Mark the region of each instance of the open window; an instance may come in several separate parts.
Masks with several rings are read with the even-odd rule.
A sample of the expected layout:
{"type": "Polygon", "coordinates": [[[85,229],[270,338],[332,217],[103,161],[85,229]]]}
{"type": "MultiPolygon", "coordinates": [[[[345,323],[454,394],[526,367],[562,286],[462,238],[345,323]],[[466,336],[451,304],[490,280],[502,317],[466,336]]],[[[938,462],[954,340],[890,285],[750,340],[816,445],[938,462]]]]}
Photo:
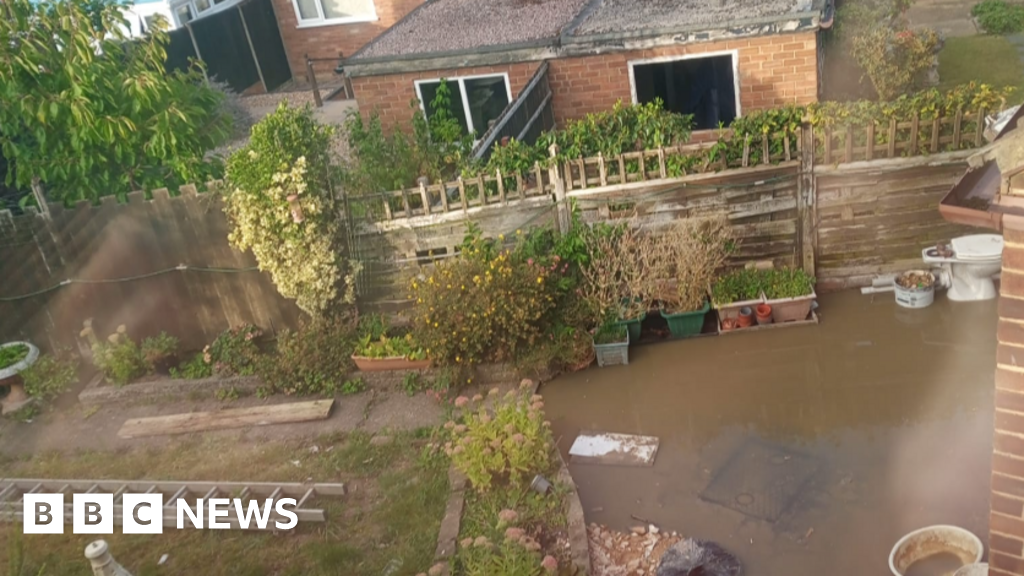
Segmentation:
{"type": "MultiPolygon", "coordinates": [[[[467,133],[474,133],[479,138],[501,114],[511,101],[512,96],[507,74],[494,75],[455,77],[445,79],[451,95],[449,110],[467,133]]],[[[432,104],[442,79],[416,81],[415,85],[421,106],[428,118],[433,114],[432,104]]]]}
{"type": "Polygon", "coordinates": [[[726,126],[740,114],[735,51],[723,54],[687,56],[669,60],[661,59],[630,62],[630,72],[635,103],[648,103],[660,97],[666,109],[675,112],[693,115],[695,130],[713,129],[718,127],[720,123],[726,126]]]}

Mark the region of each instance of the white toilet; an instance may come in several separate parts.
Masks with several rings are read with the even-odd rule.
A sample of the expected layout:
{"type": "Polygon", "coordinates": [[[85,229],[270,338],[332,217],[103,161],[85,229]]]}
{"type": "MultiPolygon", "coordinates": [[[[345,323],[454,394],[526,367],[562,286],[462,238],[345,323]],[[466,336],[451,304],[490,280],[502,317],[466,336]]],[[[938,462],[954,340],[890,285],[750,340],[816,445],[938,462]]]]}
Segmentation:
{"type": "Polygon", "coordinates": [[[922,252],[923,262],[941,267],[940,284],[948,286],[947,297],[953,301],[976,301],[992,299],[998,295],[992,277],[1000,272],[1003,247],[1003,239],[1001,235],[993,234],[977,234],[951,239],[952,254],[942,252],[936,247],[925,248],[922,252]]]}

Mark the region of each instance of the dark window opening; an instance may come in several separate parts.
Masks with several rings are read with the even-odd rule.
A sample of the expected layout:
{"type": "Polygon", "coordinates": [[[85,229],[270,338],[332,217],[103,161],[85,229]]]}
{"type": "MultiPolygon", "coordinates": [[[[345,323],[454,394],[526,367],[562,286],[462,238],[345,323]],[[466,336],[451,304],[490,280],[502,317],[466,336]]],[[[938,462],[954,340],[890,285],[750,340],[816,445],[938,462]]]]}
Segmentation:
{"type": "MultiPolygon", "coordinates": [[[[462,101],[462,95],[461,88],[458,82],[450,79],[446,81],[449,92],[449,103],[448,110],[451,115],[455,117],[458,122],[463,129],[468,131],[468,126],[462,101]]],[[[422,98],[422,102],[428,118],[432,117],[434,113],[434,100],[441,82],[425,82],[420,84],[420,89],[422,98]]]]}
{"type": "Polygon", "coordinates": [[[727,126],[737,117],[735,83],[732,56],[726,55],[656,63],[634,65],[634,75],[637,100],[640,104],[650,102],[659,97],[667,110],[693,115],[694,130],[715,129],[721,124],[727,126]]]}

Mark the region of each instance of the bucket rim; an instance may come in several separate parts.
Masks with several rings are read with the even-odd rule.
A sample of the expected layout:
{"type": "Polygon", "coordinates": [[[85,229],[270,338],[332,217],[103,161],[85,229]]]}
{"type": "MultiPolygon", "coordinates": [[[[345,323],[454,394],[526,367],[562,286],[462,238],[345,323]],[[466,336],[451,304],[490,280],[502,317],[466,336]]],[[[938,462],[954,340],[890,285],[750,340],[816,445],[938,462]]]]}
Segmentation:
{"type": "Polygon", "coordinates": [[[942,529],[946,529],[961,533],[969,537],[969,539],[977,545],[977,551],[976,556],[972,563],[979,563],[984,553],[984,546],[979,537],[972,532],[962,527],[953,525],[939,524],[924,527],[911,531],[898,540],[892,549],[889,556],[889,564],[890,570],[894,576],[904,576],[902,572],[898,571],[895,566],[895,554],[908,540],[922,533],[942,529]]]}

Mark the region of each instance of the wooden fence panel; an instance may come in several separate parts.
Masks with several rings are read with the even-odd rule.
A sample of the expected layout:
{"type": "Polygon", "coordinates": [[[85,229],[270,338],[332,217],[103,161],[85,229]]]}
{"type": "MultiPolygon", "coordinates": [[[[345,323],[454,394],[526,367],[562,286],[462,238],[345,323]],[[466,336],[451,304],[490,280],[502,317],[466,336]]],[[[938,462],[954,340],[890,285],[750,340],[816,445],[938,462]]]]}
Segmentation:
{"type": "Polygon", "coordinates": [[[351,255],[364,263],[363,281],[361,285],[360,301],[371,308],[388,309],[406,303],[410,281],[414,276],[432,269],[434,261],[455,256],[467,232],[467,224],[472,222],[479,226],[484,238],[498,239],[501,235],[511,244],[518,230],[524,232],[533,227],[555,227],[557,214],[554,203],[549,195],[512,202],[507,205],[498,204],[469,208],[466,212],[458,211],[383,222],[355,220],[350,249],[351,255]]]}
{"type": "Polygon", "coordinates": [[[904,160],[887,161],[868,167],[816,167],[817,207],[817,243],[816,256],[819,285],[824,290],[867,285],[875,275],[922,267],[921,249],[956,236],[975,232],[971,228],[947,223],[938,213],[938,203],[966,170],[965,155],[934,164],[918,163],[912,165],[904,160]]]}
{"type": "Polygon", "coordinates": [[[253,269],[254,259],[231,248],[227,241],[228,226],[218,196],[211,194],[195,195],[188,186],[184,194],[172,198],[165,189],[152,192],[153,200],[146,200],[141,192],[129,194],[127,204],[117,204],[112,197],[95,206],[84,203],[69,209],[53,205],[51,222],[33,213],[16,217],[0,212],[0,341],[23,338],[47,347],[85,345],[78,336],[86,319],[93,318],[95,331],[101,338],[123,323],[133,338],[141,338],[165,331],[181,339],[182,349],[199,349],[229,327],[248,321],[270,331],[294,326],[300,313],[293,303],[279,296],[268,276],[253,269]],[[124,280],[113,282],[59,284],[70,278],[86,281],[124,280]],[[175,270],[180,265],[225,271],[175,270]]]}
{"type": "Polygon", "coordinates": [[[634,218],[638,225],[655,231],[676,220],[689,217],[725,213],[734,226],[734,231],[740,240],[739,249],[733,258],[734,265],[757,260],[771,260],[778,266],[798,266],[797,201],[799,166],[795,161],[784,165],[731,170],[715,174],[706,174],[654,181],[645,186],[611,186],[568,192],[567,196],[576,202],[585,222],[606,222],[634,218]]]}

